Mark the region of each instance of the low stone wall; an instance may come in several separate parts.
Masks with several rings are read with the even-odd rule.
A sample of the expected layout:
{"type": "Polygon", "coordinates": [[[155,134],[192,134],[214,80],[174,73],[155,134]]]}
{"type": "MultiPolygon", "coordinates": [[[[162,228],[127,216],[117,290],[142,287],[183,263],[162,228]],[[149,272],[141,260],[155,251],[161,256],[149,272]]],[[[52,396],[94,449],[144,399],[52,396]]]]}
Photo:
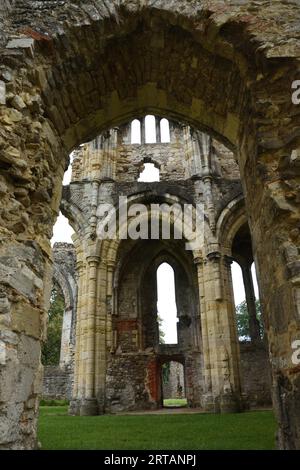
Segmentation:
{"type": "Polygon", "coordinates": [[[258,344],[256,345],[249,342],[240,342],[242,386],[243,393],[247,395],[247,402],[251,408],[263,406],[272,406],[271,395],[271,376],[269,359],[267,350],[263,344],[258,344]]]}
{"type": "Polygon", "coordinates": [[[151,354],[135,354],[125,353],[120,355],[116,355],[110,358],[107,369],[106,384],[105,412],[112,413],[123,411],[127,411],[153,409],[157,408],[157,376],[155,356],[151,354]]]}
{"type": "Polygon", "coordinates": [[[72,386],[73,376],[71,368],[67,366],[66,367],[54,366],[44,366],[44,373],[43,388],[42,399],[71,399],[72,390],[72,386]]]}
{"type": "MultiPolygon", "coordinates": [[[[146,372],[150,381],[151,358],[146,355],[141,355],[138,361],[130,355],[122,355],[111,362],[108,370],[106,412],[117,412],[126,409],[147,409],[155,406],[155,401],[149,400],[149,394],[151,387],[151,383],[146,386],[141,386],[145,381],[145,374],[146,372]]],[[[263,406],[271,406],[271,381],[269,360],[267,351],[263,344],[254,345],[247,342],[240,343],[242,390],[247,397],[247,402],[251,408],[263,406]]],[[[61,367],[57,366],[44,366],[43,399],[71,399],[73,377],[72,370],[70,366],[61,367]]],[[[171,391],[166,389],[164,384],[164,397],[174,395],[175,389],[171,391]]]]}

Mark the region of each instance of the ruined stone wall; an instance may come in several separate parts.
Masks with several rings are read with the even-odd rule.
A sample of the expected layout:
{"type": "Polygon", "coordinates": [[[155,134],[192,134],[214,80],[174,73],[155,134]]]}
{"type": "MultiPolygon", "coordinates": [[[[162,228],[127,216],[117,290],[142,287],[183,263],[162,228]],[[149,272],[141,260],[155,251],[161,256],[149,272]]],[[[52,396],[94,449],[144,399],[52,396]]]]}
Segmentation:
{"type": "MultiPolygon", "coordinates": [[[[154,261],[160,251],[178,256],[180,252],[184,252],[183,242],[156,242],[156,251],[151,249],[151,241],[143,241],[143,249],[130,240],[118,251],[113,293],[106,299],[106,307],[110,312],[111,344],[112,348],[106,362],[105,371],[105,384],[100,395],[101,408],[105,411],[134,409],[134,399],[137,407],[161,406],[161,392],[157,389],[161,384],[161,364],[163,360],[179,357],[185,364],[186,395],[189,407],[204,406],[204,375],[200,320],[198,308],[198,290],[195,267],[192,257],[185,259],[184,265],[194,280],[188,281],[175,267],[179,316],[178,329],[179,344],[174,347],[167,345],[158,345],[158,334],[155,266],[144,273],[146,259],[154,261]],[[135,371],[135,379],[128,372],[120,379],[119,367],[141,353],[151,355],[150,365],[141,358],[131,369],[135,371]],[[148,281],[138,290],[142,273],[148,281]],[[133,391],[137,388],[145,392],[135,398],[133,391]],[[151,394],[148,393],[147,377],[151,377],[151,394]],[[113,388],[119,389],[118,398],[114,398],[113,388]],[[194,300],[193,288],[197,293],[194,300]]],[[[114,129],[79,150],[73,164],[73,181],[69,187],[64,188],[62,206],[65,214],[75,221],[80,222],[78,233],[81,239],[93,238],[96,234],[93,201],[100,203],[109,203],[118,208],[119,196],[127,196],[147,203],[164,202],[166,198],[192,203],[201,202],[205,204],[213,228],[218,213],[241,192],[241,185],[236,173],[230,174],[230,168],[234,168],[233,154],[226,152],[222,164],[210,138],[203,134],[194,133],[193,137],[189,130],[178,125],[173,131],[178,133],[182,147],[176,154],[177,162],[182,162],[182,155],[186,156],[188,164],[184,170],[198,176],[194,179],[190,178],[182,171],[180,180],[174,179],[169,166],[167,180],[153,183],[137,183],[138,169],[145,161],[153,161],[153,152],[160,153],[163,145],[165,154],[160,163],[167,165],[173,148],[172,144],[157,144],[134,145],[128,144],[128,126],[123,126],[123,131],[114,129]],[[126,164],[120,173],[121,182],[107,177],[97,183],[93,178],[101,175],[104,151],[101,147],[110,145],[111,161],[116,169],[122,160],[120,156],[124,149],[128,152],[126,164]],[[227,178],[222,178],[222,165],[227,172],[227,178]]],[[[220,295],[228,297],[223,309],[231,309],[231,293],[225,289],[220,295]]],[[[215,282],[217,265],[211,264],[211,281],[215,282]]],[[[222,284],[227,285],[228,270],[224,270],[222,284]]],[[[109,257],[108,264],[113,272],[114,263],[109,257]]],[[[199,290],[202,297],[204,290],[199,290]]],[[[82,303],[86,298],[84,293],[82,303]]]]}
{"type": "Polygon", "coordinates": [[[188,174],[186,144],[184,137],[185,132],[185,128],[177,123],[169,122],[170,130],[170,143],[165,143],[157,142],[152,144],[148,143],[141,144],[131,144],[126,137],[129,132],[128,126],[121,127],[119,141],[117,163],[117,169],[116,180],[122,182],[137,181],[138,177],[144,166],[143,163],[154,163],[156,167],[160,169],[160,181],[183,180],[189,176],[188,174]]]}
{"type": "Polygon", "coordinates": [[[72,381],[73,373],[73,369],[67,366],[62,367],[56,366],[44,366],[44,372],[43,387],[41,399],[47,399],[70,400],[72,395],[73,379],[72,381]]]}
{"type": "Polygon", "coordinates": [[[15,0],[0,0],[0,9],[1,17],[7,17],[7,16],[11,11],[14,7],[16,2],[15,0]]]}
{"type": "MultiPolygon", "coordinates": [[[[199,406],[201,402],[201,393],[203,389],[203,372],[199,342],[200,330],[196,282],[193,291],[193,281],[189,283],[187,275],[179,261],[180,246],[172,240],[164,243],[160,241],[150,240],[136,243],[131,242],[123,243],[119,252],[119,265],[118,274],[115,279],[116,290],[112,322],[112,327],[114,339],[114,353],[109,355],[109,364],[106,376],[105,410],[109,411],[157,408],[162,406],[162,365],[167,359],[171,360],[179,356],[185,363],[185,372],[187,379],[187,385],[186,394],[189,406],[199,406]],[[179,319],[178,326],[178,345],[159,344],[157,312],[156,271],[158,267],[163,261],[170,262],[174,268],[177,305],[179,319]],[[190,300],[195,297],[195,301],[190,300]]],[[[195,270],[193,264],[187,262],[189,258],[187,254],[181,254],[182,258],[188,266],[191,279],[195,276],[195,270]]]]}
{"type": "Polygon", "coordinates": [[[157,409],[160,398],[158,395],[158,386],[157,382],[159,375],[156,356],[152,353],[139,353],[135,352],[132,354],[115,355],[108,359],[106,381],[105,412],[113,412],[153,409],[157,409]]]}
{"type": "Polygon", "coordinates": [[[117,164],[117,172],[116,179],[121,182],[137,181],[138,178],[144,167],[144,163],[153,163],[159,169],[160,181],[180,180],[184,180],[186,176],[185,161],[185,155],[182,148],[177,144],[164,144],[156,143],[141,145],[136,144],[130,145],[123,145],[119,150],[119,156],[117,164]]]}
{"type": "Polygon", "coordinates": [[[130,124],[121,126],[116,129],[112,129],[99,136],[93,141],[83,145],[74,152],[74,158],[72,166],[72,182],[76,182],[96,178],[104,179],[111,178],[118,182],[136,182],[144,167],[144,163],[153,163],[159,169],[160,181],[178,181],[187,179],[193,176],[200,176],[211,172],[215,177],[227,180],[239,180],[240,176],[238,166],[231,151],[216,140],[208,138],[206,146],[201,147],[201,139],[204,134],[195,132],[192,128],[170,120],[170,143],[164,143],[159,142],[153,143],[132,144],[130,137],[130,124]]]}
{"type": "Polygon", "coordinates": [[[239,167],[236,158],[230,150],[224,145],[220,142],[215,139],[214,138],[212,144],[213,148],[213,152],[215,156],[213,164],[214,166],[214,172],[218,175],[227,180],[240,180],[241,177],[239,167]]]}
{"type": "Polygon", "coordinates": [[[240,342],[241,361],[242,391],[247,395],[247,403],[252,408],[263,406],[272,406],[271,391],[271,369],[267,350],[263,344],[253,344],[250,342],[240,342]]]}
{"type": "MultiPolygon", "coordinates": [[[[14,7],[15,1],[16,0],[0,0],[0,46],[5,43],[6,38],[5,31],[5,27],[7,20],[8,15],[13,7],[14,7]]],[[[1,104],[1,100],[0,98],[0,102],[1,104]]]]}

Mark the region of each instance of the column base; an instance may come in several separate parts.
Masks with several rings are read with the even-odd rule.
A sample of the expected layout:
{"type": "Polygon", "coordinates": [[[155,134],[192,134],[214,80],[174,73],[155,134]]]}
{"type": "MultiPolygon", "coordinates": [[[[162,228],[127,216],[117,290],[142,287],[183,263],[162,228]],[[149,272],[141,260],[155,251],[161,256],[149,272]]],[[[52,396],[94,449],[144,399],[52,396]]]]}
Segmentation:
{"type": "Polygon", "coordinates": [[[203,410],[209,413],[220,413],[220,405],[218,397],[215,397],[211,394],[205,394],[203,397],[203,410]]]}
{"type": "Polygon", "coordinates": [[[241,412],[243,407],[242,406],[241,400],[239,397],[229,394],[231,395],[222,395],[220,398],[220,412],[223,413],[236,413],[241,412]]]}
{"type": "Polygon", "coordinates": [[[80,415],[80,408],[81,400],[77,399],[72,399],[69,404],[68,414],[73,416],[77,416],[80,415]]]}
{"type": "Polygon", "coordinates": [[[203,398],[203,408],[205,412],[212,413],[234,413],[241,412],[243,408],[241,401],[237,396],[231,395],[214,396],[211,394],[206,394],[203,398]]]}
{"type": "Polygon", "coordinates": [[[80,416],[94,416],[99,414],[98,403],[96,399],[95,398],[92,398],[88,399],[84,399],[81,401],[80,408],[80,416]]]}
{"type": "Polygon", "coordinates": [[[241,396],[241,403],[242,409],[243,411],[250,410],[251,406],[250,405],[250,401],[249,397],[246,393],[242,393],[241,396]]]}

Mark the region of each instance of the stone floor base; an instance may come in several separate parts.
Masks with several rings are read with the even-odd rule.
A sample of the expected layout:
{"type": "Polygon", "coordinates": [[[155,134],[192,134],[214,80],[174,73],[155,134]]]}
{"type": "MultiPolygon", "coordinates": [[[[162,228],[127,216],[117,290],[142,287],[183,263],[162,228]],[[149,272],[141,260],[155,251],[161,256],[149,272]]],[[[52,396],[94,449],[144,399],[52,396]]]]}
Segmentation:
{"type": "Polygon", "coordinates": [[[70,402],[69,409],[69,413],[70,415],[89,416],[96,416],[102,413],[99,406],[97,401],[94,397],[90,399],[76,400],[71,400],[70,402]]]}
{"type": "Polygon", "coordinates": [[[210,394],[206,394],[203,398],[203,411],[211,413],[237,413],[243,411],[244,407],[240,398],[233,395],[224,395],[220,397],[215,397],[210,394]]]}

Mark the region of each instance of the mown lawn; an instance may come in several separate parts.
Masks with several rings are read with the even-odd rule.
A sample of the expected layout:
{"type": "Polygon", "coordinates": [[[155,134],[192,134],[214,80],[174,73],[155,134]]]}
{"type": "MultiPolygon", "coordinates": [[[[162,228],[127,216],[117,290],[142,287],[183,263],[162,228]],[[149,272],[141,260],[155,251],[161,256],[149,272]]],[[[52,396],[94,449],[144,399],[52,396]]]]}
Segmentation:
{"type": "Polygon", "coordinates": [[[272,411],[249,412],[238,414],[219,415],[207,414],[182,414],[123,416],[113,416],[109,415],[92,417],[67,416],[67,406],[41,406],[40,410],[39,429],[38,436],[43,449],[53,450],[57,449],[124,450],[153,450],[166,449],[170,450],[241,449],[274,449],[276,424],[272,411]]]}
{"type": "Polygon", "coordinates": [[[187,406],[187,400],[186,398],[180,399],[176,399],[170,398],[172,399],[164,399],[163,402],[163,406],[166,407],[183,407],[187,406]]]}

